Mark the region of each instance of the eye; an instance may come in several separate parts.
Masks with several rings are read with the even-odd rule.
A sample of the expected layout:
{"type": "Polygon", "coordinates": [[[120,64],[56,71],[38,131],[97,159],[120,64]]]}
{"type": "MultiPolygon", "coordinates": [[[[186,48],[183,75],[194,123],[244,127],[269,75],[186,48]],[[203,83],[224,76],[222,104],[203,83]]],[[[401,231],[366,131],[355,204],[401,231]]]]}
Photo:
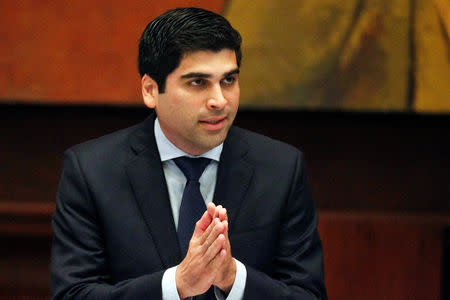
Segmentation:
{"type": "Polygon", "coordinates": [[[222,81],[222,82],[224,85],[228,85],[228,86],[233,84],[236,81],[236,77],[234,76],[229,76],[225,77],[222,81]]]}
{"type": "Polygon", "coordinates": [[[190,85],[193,86],[201,86],[205,85],[205,81],[202,79],[196,79],[194,80],[189,82],[190,85]]]}

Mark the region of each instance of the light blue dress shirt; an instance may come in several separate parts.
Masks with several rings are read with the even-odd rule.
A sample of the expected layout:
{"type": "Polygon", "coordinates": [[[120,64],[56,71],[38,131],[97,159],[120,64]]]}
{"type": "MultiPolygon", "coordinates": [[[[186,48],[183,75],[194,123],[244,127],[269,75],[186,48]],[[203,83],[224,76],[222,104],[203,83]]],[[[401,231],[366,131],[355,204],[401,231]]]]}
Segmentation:
{"type": "MultiPolygon", "coordinates": [[[[156,117],[154,129],[156,142],[160,156],[167,185],[171,207],[174,219],[175,227],[178,228],[178,219],[182,196],[186,182],[186,178],[182,172],[174,162],[173,159],[182,156],[195,157],[186,153],[171,143],[162,132],[158,119],[156,117]]],[[[216,183],[218,164],[223,147],[223,143],[207,152],[197,156],[212,159],[211,163],[207,166],[199,180],[200,184],[200,191],[206,204],[212,201],[216,183]]],[[[225,300],[242,300],[245,287],[247,273],[245,267],[242,263],[235,259],[236,265],[236,277],[234,283],[230,292],[225,300]]],[[[180,300],[177,290],[175,276],[177,266],[165,270],[162,280],[162,292],[163,300],[180,300]]],[[[225,298],[218,288],[214,288],[216,299],[223,300],[225,298]]]]}

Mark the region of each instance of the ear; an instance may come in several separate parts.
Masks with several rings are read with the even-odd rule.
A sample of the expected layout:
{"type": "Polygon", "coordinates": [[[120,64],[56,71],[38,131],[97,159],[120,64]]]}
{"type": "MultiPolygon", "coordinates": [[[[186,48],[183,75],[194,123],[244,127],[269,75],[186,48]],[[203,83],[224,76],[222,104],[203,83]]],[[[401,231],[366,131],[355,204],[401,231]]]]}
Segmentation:
{"type": "Polygon", "coordinates": [[[142,77],[141,82],[142,94],[144,103],[147,107],[151,108],[155,108],[157,103],[159,93],[158,88],[158,86],[155,80],[146,74],[142,77]]]}

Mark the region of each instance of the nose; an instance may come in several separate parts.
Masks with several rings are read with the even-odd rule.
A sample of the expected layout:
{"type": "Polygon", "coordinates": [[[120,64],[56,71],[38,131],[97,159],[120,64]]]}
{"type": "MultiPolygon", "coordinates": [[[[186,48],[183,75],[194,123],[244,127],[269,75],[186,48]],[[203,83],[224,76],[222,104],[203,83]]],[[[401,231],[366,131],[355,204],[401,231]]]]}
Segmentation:
{"type": "Polygon", "coordinates": [[[211,110],[222,110],[225,106],[227,102],[226,98],[224,97],[222,89],[220,85],[216,86],[212,89],[211,94],[208,95],[207,104],[207,108],[211,110]]]}

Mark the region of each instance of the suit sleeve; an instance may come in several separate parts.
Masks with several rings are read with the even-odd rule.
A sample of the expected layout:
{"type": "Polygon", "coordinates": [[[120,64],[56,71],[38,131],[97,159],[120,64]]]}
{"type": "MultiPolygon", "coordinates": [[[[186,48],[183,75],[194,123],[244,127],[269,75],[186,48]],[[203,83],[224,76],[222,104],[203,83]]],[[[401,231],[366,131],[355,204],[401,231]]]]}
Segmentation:
{"type": "Polygon", "coordinates": [[[51,293],[52,299],[142,299],[150,300],[155,299],[162,299],[161,282],[164,270],[113,284],[108,272],[108,267],[101,227],[97,219],[96,209],[78,162],[77,158],[73,151],[68,150],[65,154],[62,174],[57,194],[56,209],[52,218],[53,238],[51,260],[51,293]]]}
{"type": "Polygon", "coordinates": [[[294,299],[298,300],[327,299],[324,282],[323,257],[321,242],[317,231],[318,217],[305,170],[303,155],[298,151],[287,201],[281,228],[279,242],[276,254],[274,272],[269,275],[247,265],[247,278],[244,299],[294,299]]]}

